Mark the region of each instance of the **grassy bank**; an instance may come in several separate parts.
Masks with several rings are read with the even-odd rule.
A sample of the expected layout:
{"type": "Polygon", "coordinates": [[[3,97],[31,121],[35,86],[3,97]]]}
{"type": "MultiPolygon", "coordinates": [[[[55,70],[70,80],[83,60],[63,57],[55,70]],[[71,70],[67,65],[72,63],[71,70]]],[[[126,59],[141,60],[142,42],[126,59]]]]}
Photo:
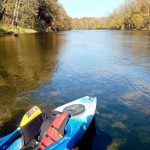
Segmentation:
{"type": "Polygon", "coordinates": [[[15,35],[25,33],[35,33],[38,31],[31,29],[24,28],[20,27],[16,27],[8,26],[1,25],[0,28],[0,36],[11,35],[15,35]]]}

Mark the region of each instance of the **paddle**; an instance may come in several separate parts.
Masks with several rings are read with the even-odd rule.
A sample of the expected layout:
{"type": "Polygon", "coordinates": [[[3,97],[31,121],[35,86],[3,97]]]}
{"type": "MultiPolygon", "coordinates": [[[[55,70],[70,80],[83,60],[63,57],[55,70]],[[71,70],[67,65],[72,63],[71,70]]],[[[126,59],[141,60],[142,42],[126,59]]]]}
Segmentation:
{"type": "Polygon", "coordinates": [[[13,132],[8,135],[7,135],[2,138],[0,138],[0,149],[3,148],[5,143],[11,139],[17,138],[15,137],[19,135],[18,133],[20,133],[21,136],[21,128],[22,128],[35,118],[42,113],[40,109],[36,106],[35,106],[31,108],[23,117],[18,128],[13,132]]]}
{"type": "Polygon", "coordinates": [[[40,114],[42,113],[40,109],[36,106],[33,107],[24,115],[18,128],[17,129],[19,130],[24,126],[29,123],[29,122],[35,118],[40,114]]]}

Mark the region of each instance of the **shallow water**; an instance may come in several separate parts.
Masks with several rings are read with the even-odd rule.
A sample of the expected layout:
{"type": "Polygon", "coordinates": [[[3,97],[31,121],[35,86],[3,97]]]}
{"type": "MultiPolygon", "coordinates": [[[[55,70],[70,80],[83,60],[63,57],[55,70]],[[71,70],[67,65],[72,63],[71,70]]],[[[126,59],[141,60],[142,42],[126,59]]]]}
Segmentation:
{"type": "Polygon", "coordinates": [[[86,135],[78,145],[78,149],[119,150],[149,150],[150,144],[150,69],[150,34],[147,32],[115,31],[97,30],[95,31],[70,31],[54,33],[23,34],[16,37],[9,36],[0,38],[0,125],[0,136],[12,131],[18,124],[23,114],[33,105],[37,105],[43,109],[50,109],[86,95],[98,97],[96,116],[95,114],[95,119],[86,135]]]}

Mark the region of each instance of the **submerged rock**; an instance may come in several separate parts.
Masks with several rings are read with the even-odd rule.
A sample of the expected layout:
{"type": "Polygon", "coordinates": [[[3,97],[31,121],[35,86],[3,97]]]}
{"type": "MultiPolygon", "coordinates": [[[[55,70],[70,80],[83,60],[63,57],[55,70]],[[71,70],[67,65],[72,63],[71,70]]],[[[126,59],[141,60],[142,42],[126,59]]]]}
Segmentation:
{"type": "Polygon", "coordinates": [[[121,122],[114,122],[112,125],[112,127],[123,129],[127,127],[121,122]]]}
{"type": "Polygon", "coordinates": [[[123,140],[119,139],[114,139],[110,145],[108,146],[107,150],[118,150],[118,148],[123,142],[123,140]]]}
{"type": "Polygon", "coordinates": [[[128,117],[128,115],[124,114],[122,115],[120,115],[120,117],[122,120],[126,120],[128,117]]]}
{"type": "Polygon", "coordinates": [[[60,95],[59,94],[59,92],[57,91],[53,91],[49,93],[51,94],[50,95],[55,97],[56,96],[60,95]]]}

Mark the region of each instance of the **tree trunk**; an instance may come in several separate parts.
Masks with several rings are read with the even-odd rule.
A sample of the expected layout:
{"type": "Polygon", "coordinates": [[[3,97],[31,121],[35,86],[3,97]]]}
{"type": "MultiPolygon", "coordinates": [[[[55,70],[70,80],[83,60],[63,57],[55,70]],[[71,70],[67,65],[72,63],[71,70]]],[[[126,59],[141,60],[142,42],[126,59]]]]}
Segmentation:
{"type": "Polygon", "coordinates": [[[16,0],[15,5],[13,16],[12,22],[12,26],[17,26],[18,16],[20,3],[20,0],[16,0]]]}
{"type": "Polygon", "coordinates": [[[20,4],[20,0],[18,0],[18,7],[16,12],[16,16],[15,21],[17,27],[18,17],[20,4]]]}

